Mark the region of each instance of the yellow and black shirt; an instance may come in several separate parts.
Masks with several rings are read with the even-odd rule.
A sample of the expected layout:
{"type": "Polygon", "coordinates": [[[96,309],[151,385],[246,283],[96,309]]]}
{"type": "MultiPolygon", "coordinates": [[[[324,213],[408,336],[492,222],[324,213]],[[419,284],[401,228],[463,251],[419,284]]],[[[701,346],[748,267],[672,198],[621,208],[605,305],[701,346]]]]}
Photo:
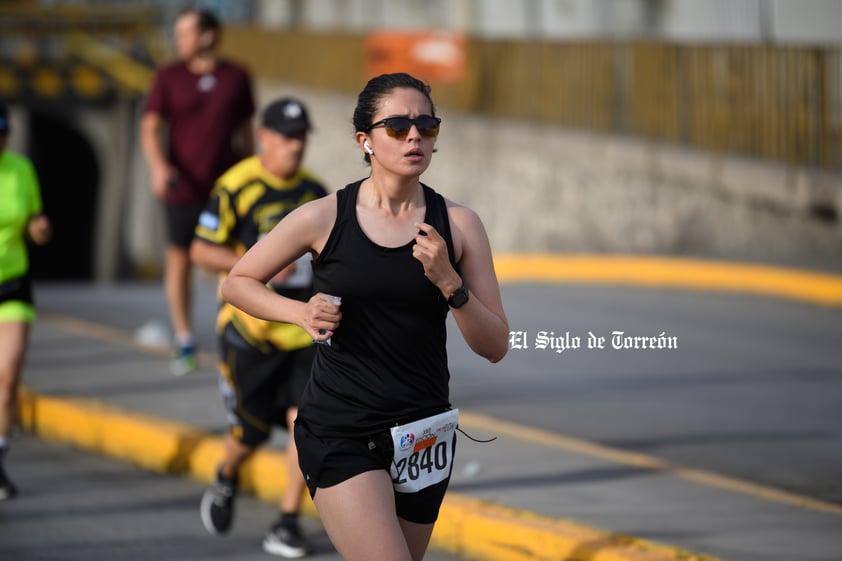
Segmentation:
{"type": "MultiPolygon", "coordinates": [[[[228,170],[217,182],[206,207],[200,216],[195,233],[196,237],[208,243],[232,247],[239,255],[243,254],[292,210],[312,200],[325,196],[327,192],[318,179],[302,167],[292,179],[282,180],[268,173],[263,167],[257,155],[242,161],[228,170]]],[[[271,350],[269,346],[288,351],[304,348],[312,343],[312,338],[300,327],[290,324],[271,322],[254,318],[221,299],[217,320],[217,332],[221,333],[233,327],[239,336],[255,348],[267,353],[271,350]]],[[[296,271],[281,285],[272,287],[279,293],[302,300],[308,299],[312,290],[312,275],[308,256],[296,263],[296,271]]]]}

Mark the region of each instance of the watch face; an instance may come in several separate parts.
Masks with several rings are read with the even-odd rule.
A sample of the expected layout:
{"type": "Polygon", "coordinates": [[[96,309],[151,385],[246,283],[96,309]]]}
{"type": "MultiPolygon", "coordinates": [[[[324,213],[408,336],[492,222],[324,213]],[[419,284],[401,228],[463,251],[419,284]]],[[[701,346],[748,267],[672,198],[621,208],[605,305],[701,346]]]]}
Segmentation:
{"type": "Polygon", "coordinates": [[[458,308],[465,304],[468,300],[468,295],[467,291],[463,286],[454,292],[448,300],[448,305],[452,308],[458,308]]]}

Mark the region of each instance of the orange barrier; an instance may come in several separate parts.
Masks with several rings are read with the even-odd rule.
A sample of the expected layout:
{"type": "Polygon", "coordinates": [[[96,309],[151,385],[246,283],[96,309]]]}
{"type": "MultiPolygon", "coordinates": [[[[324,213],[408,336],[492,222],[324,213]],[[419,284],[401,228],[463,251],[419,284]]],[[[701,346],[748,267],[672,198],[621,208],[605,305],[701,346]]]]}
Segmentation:
{"type": "Polygon", "coordinates": [[[467,38],[461,33],[427,30],[425,31],[382,31],[371,33],[366,37],[364,45],[364,71],[367,79],[384,73],[407,72],[430,83],[441,84],[453,84],[462,81],[466,74],[467,60],[467,38]]]}

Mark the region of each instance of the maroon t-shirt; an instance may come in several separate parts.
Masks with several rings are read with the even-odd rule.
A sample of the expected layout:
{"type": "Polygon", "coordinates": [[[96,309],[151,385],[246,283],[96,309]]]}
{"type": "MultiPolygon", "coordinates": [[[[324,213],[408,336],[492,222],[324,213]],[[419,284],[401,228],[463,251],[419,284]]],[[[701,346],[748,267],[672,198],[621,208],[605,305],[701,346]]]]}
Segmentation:
{"type": "Polygon", "coordinates": [[[213,73],[202,75],[191,72],[183,61],[158,69],[143,112],[158,112],[169,124],[169,161],[179,172],[178,181],[168,190],[165,201],[176,204],[205,204],[216,180],[223,172],[248,155],[236,152],[232,144],[232,136],[255,111],[250,77],[245,69],[229,61],[217,61],[213,73]]]}

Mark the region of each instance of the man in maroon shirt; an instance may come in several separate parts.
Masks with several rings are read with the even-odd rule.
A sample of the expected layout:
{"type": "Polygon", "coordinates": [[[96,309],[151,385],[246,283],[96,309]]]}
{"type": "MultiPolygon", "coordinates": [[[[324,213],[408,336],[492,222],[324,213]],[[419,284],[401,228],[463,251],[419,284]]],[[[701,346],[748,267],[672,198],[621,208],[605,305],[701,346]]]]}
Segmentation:
{"type": "Polygon", "coordinates": [[[251,119],[254,112],[254,103],[250,78],[246,70],[237,64],[219,58],[216,53],[221,27],[216,17],[208,11],[192,9],[182,13],[176,20],[174,38],[179,61],[159,69],[147,99],[141,123],[141,143],[149,167],[152,192],[163,202],[168,232],[164,271],[164,284],[175,340],[175,351],[171,367],[173,375],[184,374],[196,368],[195,348],[190,320],[191,306],[191,267],[189,249],[197,220],[219,175],[237,162],[253,153],[254,143],[251,119]],[[161,132],[165,124],[169,127],[167,143],[162,142],[161,132]]]}

